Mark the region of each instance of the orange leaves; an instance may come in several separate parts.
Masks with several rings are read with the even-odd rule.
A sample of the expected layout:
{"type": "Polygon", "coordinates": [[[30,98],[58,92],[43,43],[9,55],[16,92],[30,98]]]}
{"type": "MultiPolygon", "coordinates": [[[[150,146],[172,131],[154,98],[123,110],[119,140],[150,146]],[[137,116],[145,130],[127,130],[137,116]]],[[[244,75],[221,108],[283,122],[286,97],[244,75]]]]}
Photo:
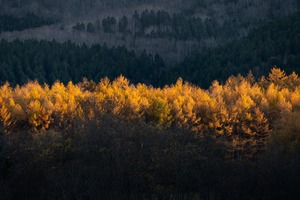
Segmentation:
{"type": "Polygon", "coordinates": [[[34,130],[35,129],[42,124],[42,108],[40,102],[38,100],[34,100],[30,102],[28,107],[26,111],[26,112],[28,116],[28,120],[29,124],[33,126],[34,130]]]}
{"type": "Polygon", "coordinates": [[[145,84],[131,85],[125,77],[121,76],[112,82],[106,78],[102,79],[97,85],[86,80],[82,83],[76,84],[70,83],[66,86],[59,82],[54,83],[51,87],[32,82],[20,87],[11,88],[8,83],[0,87],[0,94],[1,122],[6,126],[13,124],[17,125],[25,122],[35,130],[53,127],[64,127],[76,119],[87,120],[94,118],[104,113],[118,116],[128,120],[136,119],[164,126],[174,125],[187,128],[196,132],[198,134],[208,132],[220,135],[229,136],[243,133],[246,137],[255,135],[259,132],[266,132],[270,131],[269,122],[273,123],[276,118],[283,117],[288,113],[300,110],[300,86],[297,85],[300,81],[296,73],[286,77],[284,72],[278,69],[273,69],[268,79],[261,79],[261,82],[255,83],[253,76],[244,77],[240,76],[229,78],[224,86],[215,80],[209,90],[204,90],[188,83],[184,83],[181,78],[173,85],[162,88],[154,88],[145,84]],[[287,80],[289,84],[283,84],[282,80],[287,80]]]}
{"type": "Polygon", "coordinates": [[[2,123],[5,128],[10,126],[12,123],[11,119],[11,115],[8,111],[6,107],[3,104],[1,108],[0,106],[0,122],[2,123]]]}
{"type": "Polygon", "coordinates": [[[280,87],[280,88],[285,86],[286,83],[285,82],[287,78],[287,77],[284,71],[278,68],[273,68],[269,74],[269,80],[276,85],[280,87]]]}

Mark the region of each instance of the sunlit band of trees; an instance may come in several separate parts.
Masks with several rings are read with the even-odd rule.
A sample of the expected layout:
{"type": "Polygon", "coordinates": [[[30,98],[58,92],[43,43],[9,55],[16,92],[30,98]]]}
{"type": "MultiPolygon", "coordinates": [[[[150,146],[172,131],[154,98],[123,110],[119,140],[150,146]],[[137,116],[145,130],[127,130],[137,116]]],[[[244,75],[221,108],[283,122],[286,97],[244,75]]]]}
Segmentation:
{"type": "MultiPolygon", "coordinates": [[[[230,149],[251,157],[264,150],[264,145],[274,127],[300,111],[300,79],[297,74],[293,73],[287,76],[284,71],[273,67],[268,77],[262,77],[257,82],[250,72],[247,77],[238,76],[229,78],[223,86],[215,80],[207,91],[180,79],[173,85],[157,88],[143,84],[132,85],[125,77],[121,76],[113,81],[105,78],[98,83],[84,79],[81,83],[75,84],[70,82],[66,85],[58,81],[51,86],[46,84],[41,85],[37,82],[29,82],[22,86],[11,87],[8,82],[0,87],[0,115],[1,125],[7,134],[16,130],[25,128],[36,132],[40,130],[68,128],[75,125],[79,121],[95,120],[97,124],[97,119],[104,115],[109,115],[130,121],[135,120],[162,128],[175,127],[185,128],[192,131],[196,138],[202,139],[206,136],[220,139],[230,149]]],[[[79,124],[84,127],[84,122],[79,124]]]]}

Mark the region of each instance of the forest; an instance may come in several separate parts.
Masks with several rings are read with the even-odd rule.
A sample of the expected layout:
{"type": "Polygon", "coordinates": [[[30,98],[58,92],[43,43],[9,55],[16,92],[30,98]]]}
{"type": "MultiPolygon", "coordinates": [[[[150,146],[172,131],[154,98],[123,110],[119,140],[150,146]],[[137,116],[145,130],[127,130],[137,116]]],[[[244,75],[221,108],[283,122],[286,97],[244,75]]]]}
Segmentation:
{"type": "Polygon", "coordinates": [[[295,13],[295,14],[275,20],[251,31],[248,36],[240,39],[234,40],[225,45],[221,45],[215,48],[206,48],[203,50],[186,57],[180,64],[173,69],[174,76],[172,81],[175,81],[178,76],[182,77],[186,80],[203,87],[209,87],[209,86],[213,80],[217,79],[224,82],[230,75],[236,75],[239,73],[246,75],[250,69],[256,77],[259,77],[267,74],[270,69],[275,66],[280,67],[290,73],[293,71],[299,73],[300,55],[300,13],[295,13]]]}
{"type": "Polygon", "coordinates": [[[53,24],[58,21],[57,20],[49,19],[45,19],[32,13],[28,13],[21,17],[17,17],[10,15],[0,15],[0,33],[4,31],[19,31],[24,30],[29,28],[33,28],[40,27],[40,26],[53,24]]]}
{"type": "Polygon", "coordinates": [[[300,195],[300,27],[300,0],[184,0],[31,0],[0,1],[0,200],[51,200],[55,199],[76,200],[210,200],[297,199],[300,195]]]}
{"type": "MultiPolygon", "coordinates": [[[[118,32],[127,35],[133,35],[133,37],[158,38],[166,38],[170,39],[174,38],[180,40],[192,40],[201,41],[201,39],[210,38],[225,38],[228,40],[239,37],[238,27],[248,28],[249,24],[241,24],[235,20],[231,21],[225,21],[222,25],[215,19],[206,19],[203,21],[198,17],[193,17],[180,13],[175,13],[171,15],[167,12],[163,10],[154,11],[146,9],[139,13],[139,12],[135,10],[131,17],[124,15],[119,19],[113,16],[109,16],[104,18],[101,23],[98,19],[94,22],[90,22],[86,24],[77,22],[72,28],[76,31],[86,31],[92,33],[102,30],[106,33],[114,33],[118,32]]],[[[259,23],[256,24],[258,27],[259,23]]]]}
{"type": "MultiPolygon", "coordinates": [[[[81,81],[82,77],[86,77],[90,80],[97,82],[104,77],[114,79],[121,75],[125,76],[133,83],[144,83],[162,87],[166,84],[172,84],[180,77],[203,88],[208,88],[215,79],[223,84],[230,75],[236,75],[240,73],[245,76],[251,70],[255,78],[262,76],[266,76],[272,67],[276,66],[290,73],[293,71],[300,73],[299,67],[300,61],[300,37],[299,33],[300,21],[300,13],[295,14],[275,20],[264,25],[250,32],[248,36],[214,48],[207,48],[195,50],[181,62],[174,66],[167,66],[161,56],[157,54],[147,53],[145,49],[140,54],[128,49],[124,46],[113,47],[109,47],[105,44],[96,44],[89,46],[85,44],[81,45],[76,44],[69,41],[62,43],[56,41],[36,40],[14,40],[9,42],[5,40],[0,40],[0,83],[4,83],[8,81],[13,85],[17,84],[22,85],[29,80],[37,80],[41,83],[53,84],[57,79],[66,84],[70,81],[77,83],[81,81]]],[[[85,29],[89,27],[88,31],[93,31],[94,26],[77,23],[75,29],[85,29]]],[[[110,17],[103,20],[112,21],[110,17]]]]}
{"type": "Polygon", "coordinates": [[[3,199],[75,199],[141,199],[145,198],[162,199],[292,199],[298,194],[300,158],[300,120],[300,79],[296,73],[287,74],[279,68],[273,68],[267,76],[256,80],[250,71],[246,77],[239,75],[229,77],[223,85],[216,81],[207,89],[202,89],[179,78],[175,84],[160,88],[139,84],[131,84],[123,75],[111,81],[106,77],[97,83],[86,79],[76,85],[71,82],[67,84],[57,81],[51,85],[29,82],[21,86],[11,87],[8,82],[0,87],[1,146],[0,151],[1,160],[0,186],[3,199]]]}
{"type": "Polygon", "coordinates": [[[165,80],[165,66],[163,61],[158,54],[153,55],[143,52],[138,56],[132,51],[127,50],[124,46],[110,48],[105,45],[96,44],[90,47],[86,45],[77,45],[69,41],[61,44],[55,41],[35,40],[28,40],[24,41],[16,40],[9,42],[5,40],[0,40],[0,82],[3,83],[8,80],[13,86],[17,84],[21,85],[31,80],[37,80],[41,83],[53,84],[57,79],[67,84],[70,80],[76,83],[82,80],[83,76],[91,80],[98,81],[103,77],[107,77],[114,79],[122,74],[127,77],[135,83],[139,82],[150,83],[157,86],[163,84],[165,80]]]}

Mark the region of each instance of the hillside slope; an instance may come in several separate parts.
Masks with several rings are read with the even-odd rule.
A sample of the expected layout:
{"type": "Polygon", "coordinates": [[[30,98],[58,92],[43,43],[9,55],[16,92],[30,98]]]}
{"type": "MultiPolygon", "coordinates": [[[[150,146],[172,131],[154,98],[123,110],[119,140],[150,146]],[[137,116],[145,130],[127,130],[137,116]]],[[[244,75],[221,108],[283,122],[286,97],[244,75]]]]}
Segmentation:
{"type": "Polygon", "coordinates": [[[264,75],[273,67],[276,66],[283,68],[288,72],[295,71],[300,74],[300,27],[300,12],[286,17],[278,19],[252,31],[250,33],[247,37],[237,40],[231,42],[226,45],[211,49],[206,49],[199,53],[196,53],[188,57],[169,73],[174,76],[173,81],[179,76],[182,76],[184,79],[200,85],[203,87],[207,87],[214,80],[224,81],[228,76],[240,73],[246,75],[251,69],[254,74],[257,77],[264,75]]]}
{"type": "Polygon", "coordinates": [[[97,43],[103,44],[106,43],[109,47],[123,45],[139,54],[145,50],[149,53],[153,54],[157,53],[163,57],[167,65],[172,65],[183,60],[184,57],[202,49],[204,47],[214,47],[220,44],[224,44],[234,39],[246,36],[251,29],[272,20],[277,17],[284,16],[298,11],[300,6],[299,0],[267,0],[263,1],[251,0],[244,1],[238,0],[193,0],[183,1],[179,0],[173,1],[165,0],[161,1],[153,0],[79,0],[70,0],[66,1],[56,0],[52,1],[44,0],[15,0],[11,1],[2,1],[0,7],[1,13],[5,13],[11,15],[24,15],[29,12],[49,18],[61,19],[56,25],[50,25],[28,30],[2,33],[0,38],[9,40],[16,39],[29,39],[33,38],[50,40],[54,39],[60,42],[64,42],[70,40],[78,44],[85,43],[89,45],[97,43]],[[162,23],[162,19],[155,18],[155,23],[149,23],[142,20],[138,24],[134,18],[135,10],[142,17],[142,13],[146,11],[157,13],[159,10],[165,12],[172,17],[172,23],[167,25],[162,23]],[[116,18],[112,28],[115,31],[107,32],[102,21],[110,17],[116,18]],[[127,31],[123,32],[119,30],[119,26],[121,19],[125,16],[128,20],[127,31]],[[78,23],[86,25],[83,31],[74,31],[73,27],[78,23]],[[95,26],[95,31],[87,31],[88,24],[95,26]],[[174,21],[174,13],[177,18],[174,21]]]}

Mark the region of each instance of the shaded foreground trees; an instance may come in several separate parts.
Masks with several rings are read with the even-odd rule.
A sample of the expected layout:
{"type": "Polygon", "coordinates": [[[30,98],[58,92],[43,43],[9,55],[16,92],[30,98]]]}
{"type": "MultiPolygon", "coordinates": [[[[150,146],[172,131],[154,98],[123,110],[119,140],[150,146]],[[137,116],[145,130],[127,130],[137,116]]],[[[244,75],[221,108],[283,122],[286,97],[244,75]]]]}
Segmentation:
{"type": "Polygon", "coordinates": [[[299,77],[294,73],[287,76],[279,69],[273,69],[267,78],[262,77],[257,83],[250,74],[246,77],[230,77],[224,86],[215,81],[209,90],[203,90],[179,79],[175,85],[165,87],[161,89],[141,84],[131,86],[123,76],[112,82],[105,78],[98,83],[86,80],[76,85],[70,83],[66,86],[58,82],[50,87],[33,82],[13,88],[6,84],[1,87],[0,110],[1,127],[0,154],[0,191],[4,199],[163,199],[270,199],[279,198],[292,199],[296,196],[300,181],[299,176],[300,163],[299,154],[300,147],[299,124],[299,77]]]}
{"type": "Polygon", "coordinates": [[[24,131],[6,136],[9,143],[4,144],[1,153],[1,178],[0,187],[2,199],[282,199],[295,199],[298,191],[299,181],[299,145],[296,153],[286,152],[280,150],[272,151],[272,147],[256,162],[227,159],[223,157],[226,153],[222,145],[211,139],[200,140],[193,137],[191,132],[186,129],[175,128],[163,129],[135,121],[130,122],[111,115],[98,116],[97,121],[81,122],[66,130],[54,131],[56,130],[41,131],[37,134],[24,131]]]}

